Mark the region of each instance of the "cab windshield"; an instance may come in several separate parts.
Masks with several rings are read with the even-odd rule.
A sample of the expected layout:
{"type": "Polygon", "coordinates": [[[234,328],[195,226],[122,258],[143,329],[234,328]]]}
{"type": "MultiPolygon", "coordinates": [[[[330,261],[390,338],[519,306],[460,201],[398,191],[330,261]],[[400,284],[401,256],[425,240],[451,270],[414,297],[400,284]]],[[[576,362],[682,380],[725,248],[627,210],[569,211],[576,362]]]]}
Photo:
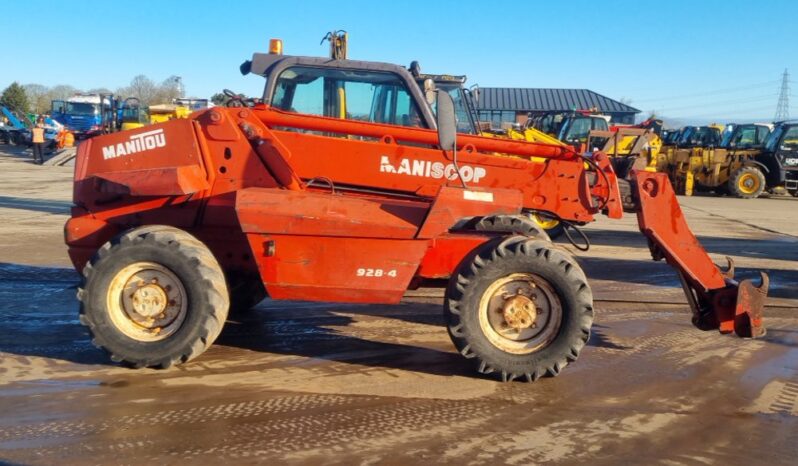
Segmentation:
{"type": "Polygon", "coordinates": [[[66,114],[73,115],[80,115],[91,116],[95,115],[99,113],[99,104],[84,103],[72,102],[66,102],[66,114]]]}
{"type": "Polygon", "coordinates": [[[720,147],[727,148],[734,148],[741,149],[762,147],[770,131],[767,126],[751,125],[740,125],[735,127],[733,131],[725,133],[720,145],[720,147]]]}
{"type": "Polygon", "coordinates": [[[561,128],[559,136],[560,140],[567,143],[573,143],[578,142],[583,143],[587,141],[589,134],[591,130],[608,131],[608,126],[607,122],[604,118],[587,116],[581,116],[577,115],[567,119],[561,128]]]}
{"type": "Polygon", "coordinates": [[[426,127],[421,114],[404,82],[394,73],[378,71],[330,69],[301,66],[286,68],[277,78],[272,104],[276,108],[287,111],[306,114],[370,122],[407,126],[426,127]]]}
{"type": "Polygon", "coordinates": [[[704,146],[717,145],[719,137],[717,129],[710,127],[688,127],[681,136],[678,142],[678,146],[704,146]]]}
{"type": "Polygon", "coordinates": [[[139,107],[127,107],[122,110],[122,120],[125,122],[140,122],[140,111],[139,107]]]}
{"type": "Polygon", "coordinates": [[[663,143],[664,145],[668,145],[675,144],[677,141],[679,137],[679,131],[677,130],[671,130],[663,139],[663,143]]]}

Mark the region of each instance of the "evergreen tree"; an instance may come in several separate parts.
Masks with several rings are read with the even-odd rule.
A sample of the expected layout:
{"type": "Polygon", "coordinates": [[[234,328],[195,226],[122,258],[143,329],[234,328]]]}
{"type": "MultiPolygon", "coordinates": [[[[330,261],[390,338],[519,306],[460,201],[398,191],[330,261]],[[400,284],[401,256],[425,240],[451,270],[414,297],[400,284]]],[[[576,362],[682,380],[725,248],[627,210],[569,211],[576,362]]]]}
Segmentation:
{"type": "Polygon", "coordinates": [[[27,113],[29,110],[29,104],[26,92],[22,86],[16,82],[14,82],[5,89],[0,97],[0,104],[22,113],[27,113]]]}

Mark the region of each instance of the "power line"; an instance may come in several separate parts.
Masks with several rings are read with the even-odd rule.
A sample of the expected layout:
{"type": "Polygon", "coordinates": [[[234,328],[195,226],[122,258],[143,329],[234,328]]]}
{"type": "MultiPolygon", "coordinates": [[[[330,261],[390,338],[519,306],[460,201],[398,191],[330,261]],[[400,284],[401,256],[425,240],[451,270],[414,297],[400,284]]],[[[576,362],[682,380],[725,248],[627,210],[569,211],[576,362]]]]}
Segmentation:
{"type": "Polygon", "coordinates": [[[643,99],[634,99],[632,103],[671,100],[676,100],[684,98],[701,97],[709,95],[715,95],[738,92],[747,90],[769,88],[774,84],[779,82],[779,79],[766,82],[746,85],[747,86],[740,86],[732,88],[718,89],[711,91],[673,96],[643,99]]]}
{"type": "MultiPolygon", "coordinates": [[[[743,103],[759,102],[764,101],[772,101],[771,99],[777,95],[770,92],[770,94],[751,97],[749,98],[710,102],[698,103],[690,105],[671,107],[659,107],[658,111],[668,111],[696,108],[709,107],[721,107],[743,103]]],[[[657,108],[656,104],[654,107],[657,108]]]]}
{"type": "MultiPolygon", "coordinates": [[[[724,120],[728,117],[742,116],[745,117],[751,117],[756,116],[753,114],[766,115],[772,108],[772,106],[762,106],[760,107],[751,107],[728,111],[717,111],[709,113],[696,114],[680,116],[676,115],[673,117],[680,118],[697,118],[712,117],[717,118],[722,116],[719,120],[724,120]]],[[[767,117],[760,117],[763,121],[770,119],[767,117]]]]}
{"type": "Polygon", "coordinates": [[[789,103],[790,90],[789,87],[789,73],[787,69],[785,69],[783,74],[781,87],[774,120],[775,121],[790,120],[789,103]]]}

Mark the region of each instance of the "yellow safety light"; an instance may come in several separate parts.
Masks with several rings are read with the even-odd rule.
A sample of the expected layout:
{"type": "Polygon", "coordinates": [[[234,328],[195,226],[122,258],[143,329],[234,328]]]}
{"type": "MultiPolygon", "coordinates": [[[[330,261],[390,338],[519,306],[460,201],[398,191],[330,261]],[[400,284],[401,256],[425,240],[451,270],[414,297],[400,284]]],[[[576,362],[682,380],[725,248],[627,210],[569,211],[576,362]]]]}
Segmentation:
{"type": "Polygon", "coordinates": [[[270,39],[269,46],[269,53],[272,54],[282,55],[283,49],[283,44],[281,39],[270,39]]]}

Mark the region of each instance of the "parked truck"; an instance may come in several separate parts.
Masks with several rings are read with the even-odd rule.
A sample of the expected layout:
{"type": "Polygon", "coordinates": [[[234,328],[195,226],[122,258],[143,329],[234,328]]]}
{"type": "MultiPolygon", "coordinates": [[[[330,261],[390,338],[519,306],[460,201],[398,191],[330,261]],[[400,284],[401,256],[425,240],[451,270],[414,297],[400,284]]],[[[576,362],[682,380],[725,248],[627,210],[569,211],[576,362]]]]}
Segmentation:
{"type": "Polygon", "coordinates": [[[75,136],[76,141],[101,134],[115,128],[118,120],[118,104],[113,94],[77,94],[65,100],[53,100],[51,104],[51,116],[75,136]]]}

